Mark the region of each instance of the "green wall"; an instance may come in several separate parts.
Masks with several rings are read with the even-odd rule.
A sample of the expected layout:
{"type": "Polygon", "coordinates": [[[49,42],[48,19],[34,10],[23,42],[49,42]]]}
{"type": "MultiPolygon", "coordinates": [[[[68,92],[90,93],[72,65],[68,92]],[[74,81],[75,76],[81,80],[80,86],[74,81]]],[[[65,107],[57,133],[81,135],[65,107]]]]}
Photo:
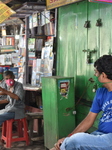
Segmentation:
{"type": "MultiPolygon", "coordinates": [[[[93,77],[94,73],[94,65],[93,67],[94,62],[98,57],[103,55],[106,54],[111,54],[112,48],[112,44],[111,40],[112,36],[112,5],[99,3],[91,3],[87,1],[82,1],[82,2],[69,5],[58,8],[58,23],[57,54],[57,75],[62,76],[66,76],[70,77],[73,76],[75,80],[75,97],[76,103],[79,102],[76,106],[77,113],[76,118],[76,122],[77,124],[85,117],[89,110],[95,93],[93,93],[94,82],[89,81],[89,79],[93,77]],[[102,26],[100,27],[96,26],[96,23],[98,19],[102,19],[102,26]],[[86,20],[90,21],[90,28],[85,28],[84,25],[86,20]],[[88,63],[87,58],[87,56],[89,56],[91,55],[90,63],[88,63]],[[89,50],[86,52],[82,51],[84,50],[89,50]],[[96,49],[96,52],[92,51],[96,49]]],[[[92,127],[97,127],[97,122],[99,121],[96,121],[94,126],[92,127]]]]}

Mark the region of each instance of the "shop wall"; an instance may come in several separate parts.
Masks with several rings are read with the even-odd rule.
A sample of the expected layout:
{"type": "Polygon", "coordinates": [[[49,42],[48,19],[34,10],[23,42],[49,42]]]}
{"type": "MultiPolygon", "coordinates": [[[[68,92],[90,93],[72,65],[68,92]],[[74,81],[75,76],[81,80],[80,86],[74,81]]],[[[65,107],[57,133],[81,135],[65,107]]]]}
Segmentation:
{"type": "MultiPolygon", "coordinates": [[[[75,82],[74,84],[75,88],[75,97],[77,114],[76,117],[76,122],[77,124],[86,116],[89,111],[91,104],[95,94],[93,91],[95,85],[90,78],[94,77],[94,67],[93,65],[95,61],[98,57],[103,55],[106,54],[111,54],[112,48],[112,28],[111,30],[112,22],[112,9],[111,5],[107,4],[97,3],[91,3],[87,1],[83,1],[83,2],[73,4],[61,7],[58,10],[58,35],[57,56],[57,75],[62,76],[67,76],[69,77],[74,76],[75,82]],[[86,20],[90,21],[90,25],[89,28],[85,28],[84,25],[86,20]],[[96,26],[97,20],[101,18],[102,26],[96,26]],[[89,62],[88,60],[88,56],[91,56],[89,62]],[[88,50],[89,48],[88,52],[82,50],[88,50]]],[[[97,120],[91,129],[92,131],[95,126],[96,129],[97,125],[97,120]]]]}

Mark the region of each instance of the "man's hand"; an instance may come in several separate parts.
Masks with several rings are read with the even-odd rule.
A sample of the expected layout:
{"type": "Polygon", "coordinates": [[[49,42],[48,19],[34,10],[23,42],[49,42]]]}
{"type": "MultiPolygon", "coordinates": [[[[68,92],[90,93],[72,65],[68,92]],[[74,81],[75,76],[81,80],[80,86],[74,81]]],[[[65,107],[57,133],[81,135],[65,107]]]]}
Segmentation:
{"type": "Polygon", "coordinates": [[[65,138],[61,138],[63,139],[59,139],[57,143],[54,144],[56,145],[54,145],[56,149],[56,150],[60,150],[60,147],[65,138]]]}
{"type": "Polygon", "coordinates": [[[4,92],[4,94],[6,90],[4,88],[0,87],[0,91],[4,92]]]}

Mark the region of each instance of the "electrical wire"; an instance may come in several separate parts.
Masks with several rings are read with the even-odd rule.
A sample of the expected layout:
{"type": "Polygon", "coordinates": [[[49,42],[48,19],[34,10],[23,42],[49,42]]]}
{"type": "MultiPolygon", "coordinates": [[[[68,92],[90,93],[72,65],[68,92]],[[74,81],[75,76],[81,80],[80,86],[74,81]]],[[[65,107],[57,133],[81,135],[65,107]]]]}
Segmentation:
{"type": "Polygon", "coordinates": [[[84,95],[88,88],[91,84],[91,82],[89,82],[91,78],[88,80],[88,81],[86,86],[82,94],[78,100],[76,104],[76,107],[78,105],[84,95]]]}

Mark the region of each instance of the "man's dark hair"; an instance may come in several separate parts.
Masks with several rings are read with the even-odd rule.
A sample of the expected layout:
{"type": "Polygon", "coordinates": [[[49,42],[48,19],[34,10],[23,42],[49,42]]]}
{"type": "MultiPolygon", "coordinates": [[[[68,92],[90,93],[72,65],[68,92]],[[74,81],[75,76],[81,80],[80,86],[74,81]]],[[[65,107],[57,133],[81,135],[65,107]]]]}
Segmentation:
{"type": "Polygon", "coordinates": [[[104,55],[102,56],[98,59],[95,61],[94,66],[99,72],[101,74],[103,71],[107,76],[107,78],[112,80],[112,56],[110,55],[104,55]]]}
{"type": "Polygon", "coordinates": [[[9,76],[14,79],[15,77],[14,73],[13,72],[8,70],[9,71],[5,71],[3,74],[4,78],[6,76],[9,76]]]}

